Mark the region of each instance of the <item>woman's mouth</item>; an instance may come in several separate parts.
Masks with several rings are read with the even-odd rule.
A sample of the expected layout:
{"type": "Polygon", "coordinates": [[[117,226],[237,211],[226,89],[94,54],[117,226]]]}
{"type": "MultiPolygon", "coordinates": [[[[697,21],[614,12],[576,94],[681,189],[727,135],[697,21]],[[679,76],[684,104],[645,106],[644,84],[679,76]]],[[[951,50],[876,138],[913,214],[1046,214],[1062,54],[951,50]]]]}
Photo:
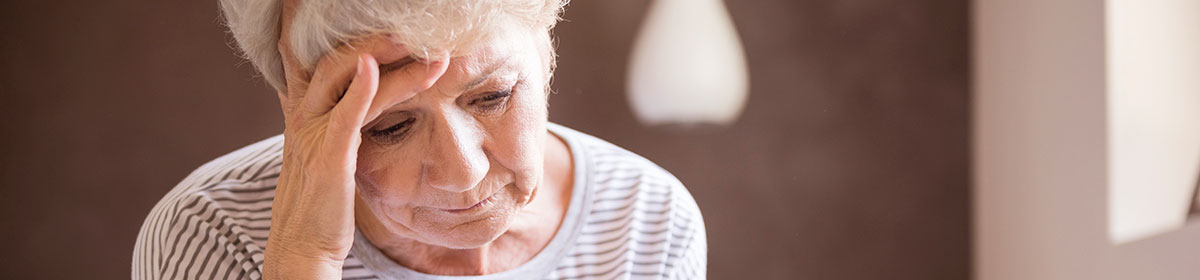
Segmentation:
{"type": "Polygon", "coordinates": [[[497,192],[477,203],[467,208],[453,209],[441,209],[444,211],[453,214],[463,214],[475,211],[483,208],[491,204],[496,200],[496,196],[500,193],[498,190],[497,192]]]}

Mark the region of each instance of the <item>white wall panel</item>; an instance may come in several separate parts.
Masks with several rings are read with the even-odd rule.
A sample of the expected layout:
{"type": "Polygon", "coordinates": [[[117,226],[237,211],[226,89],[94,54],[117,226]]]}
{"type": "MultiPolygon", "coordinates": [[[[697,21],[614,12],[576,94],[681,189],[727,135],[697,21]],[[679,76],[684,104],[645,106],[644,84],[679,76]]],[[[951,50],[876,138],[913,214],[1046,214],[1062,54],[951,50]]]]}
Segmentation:
{"type": "Polygon", "coordinates": [[[1107,25],[1109,176],[1109,237],[1119,243],[1146,237],[1181,227],[1186,219],[1200,167],[1200,0],[1108,0],[1107,25]]]}

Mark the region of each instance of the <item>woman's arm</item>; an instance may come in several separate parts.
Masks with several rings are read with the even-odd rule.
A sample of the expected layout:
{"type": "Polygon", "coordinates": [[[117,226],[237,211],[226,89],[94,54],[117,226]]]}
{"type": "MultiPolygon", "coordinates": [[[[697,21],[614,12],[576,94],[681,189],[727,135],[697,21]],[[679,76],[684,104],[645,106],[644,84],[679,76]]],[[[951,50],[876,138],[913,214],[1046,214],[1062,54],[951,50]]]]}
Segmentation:
{"type": "MultiPolygon", "coordinates": [[[[363,125],[376,117],[393,97],[407,93],[377,94],[379,82],[379,63],[385,64],[403,60],[409,56],[405,49],[385,35],[371,37],[340,47],[323,58],[311,75],[302,71],[289,51],[283,50],[288,91],[280,97],[285,113],[285,133],[282,170],[273,203],[271,228],[263,265],[264,279],[339,279],[342,265],[353,243],[356,159],[363,125]]],[[[401,78],[413,83],[412,92],[427,89],[445,72],[449,61],[436,61],[422,67],[408,67],[401,78]]]]}

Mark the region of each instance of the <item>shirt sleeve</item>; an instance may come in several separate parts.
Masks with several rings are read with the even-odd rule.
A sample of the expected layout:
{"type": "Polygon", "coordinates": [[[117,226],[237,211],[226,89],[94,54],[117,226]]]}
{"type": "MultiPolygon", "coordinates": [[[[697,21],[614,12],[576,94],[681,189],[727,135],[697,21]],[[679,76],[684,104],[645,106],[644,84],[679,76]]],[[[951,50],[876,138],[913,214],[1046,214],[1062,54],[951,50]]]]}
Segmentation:
{"type": "Polygon", "coordinates": [[[674,271],[671,275],[677,279],[706,279],[707,259],[707,249],[706,238],[702,224],[701,227],[694,237],[688,242],[688,246],[684,249],[677,266],[674,267],[674,271]]]}
{"type": "Polygon", "coordinates": [[[240,232],[246,230],[224,211],[210,198],[202,194],[194,193],[177,199],[165,198],[154,208],[143,224],[134,248],[131,277],[135,279],[261,279],[262,248],[249,236],[240,232]]]}
{"type": "Polygon", "coordinates": [[[680,183],[675,189],[676,196],[674,208],[677,210],[674,218],[676,223],[685,226],[675,226],[677,236],[681,237],[682,248],[678,249],[677,254],[666,278],[675,279],[706,279],[707,267],[707,246],[706,229],[698,206],[691,195],[680,183]]]}

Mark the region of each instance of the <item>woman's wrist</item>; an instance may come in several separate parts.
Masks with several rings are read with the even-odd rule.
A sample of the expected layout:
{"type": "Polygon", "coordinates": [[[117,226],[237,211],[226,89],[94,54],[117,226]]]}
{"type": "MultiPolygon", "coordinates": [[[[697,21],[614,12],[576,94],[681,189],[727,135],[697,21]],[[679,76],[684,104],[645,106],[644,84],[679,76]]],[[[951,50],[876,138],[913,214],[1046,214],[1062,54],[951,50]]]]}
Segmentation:
{"type": "Polygon", "coordinates": [[[274,256],[268,254],[264,257],[263,270],[263,279],[340,279],[344,260],[337,260],[325,258],[308,258],[288,256],[274,256]]]}

